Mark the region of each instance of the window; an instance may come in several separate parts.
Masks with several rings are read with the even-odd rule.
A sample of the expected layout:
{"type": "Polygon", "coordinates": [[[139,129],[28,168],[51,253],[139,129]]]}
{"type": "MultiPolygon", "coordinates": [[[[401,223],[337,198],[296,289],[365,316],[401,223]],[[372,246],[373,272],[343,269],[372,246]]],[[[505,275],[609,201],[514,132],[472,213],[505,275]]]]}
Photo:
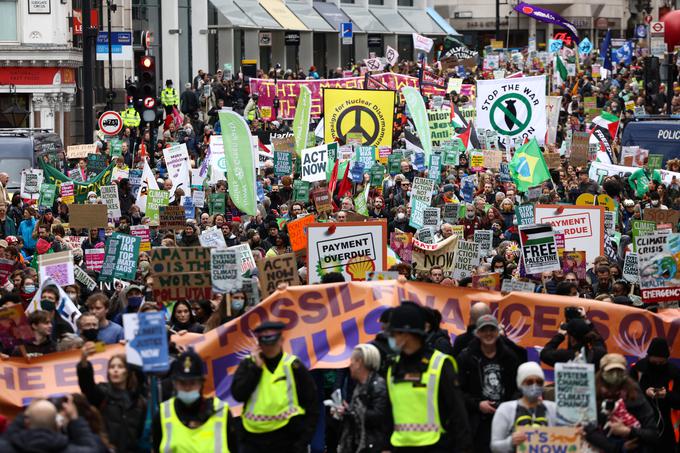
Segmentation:
{"type": "Polygon", "coordinates": [[[0,41],[18,41],[17,32],[17,0],[0,0],[0,41]]]}
{"type": "Polygon", "coordinates": [[[354,4],[355,2],[355,0],[341,0],[341,3],[346,4],[354,4]]]}
{"type": "Polygon", "coordinates": [[[399,5],[397,6],[409,7],[413,7],[414,5],[414,4],[413,0],[398,0],[397,4],[399,5]]]}
{"type": "Polygon", "coordinates": [[[380,6],[384,5],[384,0],[369,0],[369,5],[378,5],[380,6]]]}

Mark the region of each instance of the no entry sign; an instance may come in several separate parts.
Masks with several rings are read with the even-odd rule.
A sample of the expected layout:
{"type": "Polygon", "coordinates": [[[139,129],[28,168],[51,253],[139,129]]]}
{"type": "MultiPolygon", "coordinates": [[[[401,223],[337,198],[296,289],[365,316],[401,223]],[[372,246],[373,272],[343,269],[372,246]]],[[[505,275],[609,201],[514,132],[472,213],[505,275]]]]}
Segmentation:
{"type": "Polygon", "coordinates": [[[115,111],[106,111],[100,116],[98,124],[99,124],[99,128],[104,134],[109,135],[117,135],[121,131],[123,126],[123,122],[121,117],[119,113],[115,111]]]}

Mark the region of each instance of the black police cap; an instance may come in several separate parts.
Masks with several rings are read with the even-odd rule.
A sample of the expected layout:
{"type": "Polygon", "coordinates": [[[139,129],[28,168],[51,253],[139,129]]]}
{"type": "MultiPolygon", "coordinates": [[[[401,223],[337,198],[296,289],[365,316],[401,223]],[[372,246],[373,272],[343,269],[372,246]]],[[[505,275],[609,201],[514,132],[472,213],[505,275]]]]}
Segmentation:
{"type": "Polygon", "coordinates": [[[285,328],[285,324],[281,322],[267,321],[265,321],[252,331],[256,334],[265,331],[270,330],[281,331],[285,328]]]}
{"type": "Polygon", "coordinates": [[[425,313],[422,307],[411,301],[404,301],[400,306],[393,309],[390,318],[389,330],[395,332],[402,332],[425,336],[425,313]]]}
{"type": "Polygon", "coordinates": [[[193,349],[189,349],[189,350],[179,355],[172,365],[171,374],[171,378],[174,380],[186,380],[201,379],[204,377],[203,372],[204,364],[201,358],[193,349]]]}

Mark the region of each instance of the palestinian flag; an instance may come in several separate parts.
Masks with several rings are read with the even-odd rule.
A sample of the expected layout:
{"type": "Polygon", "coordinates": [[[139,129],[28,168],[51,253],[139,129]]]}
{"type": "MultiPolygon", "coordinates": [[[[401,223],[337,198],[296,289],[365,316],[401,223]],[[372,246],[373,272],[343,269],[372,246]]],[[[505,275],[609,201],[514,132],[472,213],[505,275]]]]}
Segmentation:
{"type": "Polygon", "coordinates": [[[620,122],[620,118],[608,112],[603,112],[602,114],[594,118],[591,125],[589,143],[598,145],[597,161],[613,164],[613,143],[617,135],[620,122]]]}
{"type": "Polygon", "coordinates": [[[568,71],[562,60],[559,55],[556,56],[555,65],[555,70],[556,74],[558,74],[561,81],[561,82],[565,82],[567,79],[568,75],[568,71]]]}
{"type": "Polygon", "coordinates": [[[459,107],[456,104],[451,111],[451,125],[456,132],[459,132],[459,129],[468,129],[468,122],[464,118],[460,111],[459,107]]]}
{"type": "Polygon", "coordinates": [[[594,118],[591,125],[591,129],[596,125],[600,126],[609,130],[609,135],[614,138],[617,136],[619,126],[620,122],[620,118],[613,114],[607,112],[603,112],[602,114],[594,118]]]}

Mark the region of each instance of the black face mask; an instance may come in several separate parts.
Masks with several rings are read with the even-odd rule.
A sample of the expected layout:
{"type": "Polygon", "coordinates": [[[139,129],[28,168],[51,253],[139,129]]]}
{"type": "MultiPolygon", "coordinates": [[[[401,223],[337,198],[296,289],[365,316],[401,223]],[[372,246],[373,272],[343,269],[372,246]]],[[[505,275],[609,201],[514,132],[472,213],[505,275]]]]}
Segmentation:
{"type": "Polygon", "coordinates": [[[81,331],[81,335],[86,341],[90,341],[92,342],[97,341],[99,329],[95,328],[96,329],[86,329],[81,331]]]}

